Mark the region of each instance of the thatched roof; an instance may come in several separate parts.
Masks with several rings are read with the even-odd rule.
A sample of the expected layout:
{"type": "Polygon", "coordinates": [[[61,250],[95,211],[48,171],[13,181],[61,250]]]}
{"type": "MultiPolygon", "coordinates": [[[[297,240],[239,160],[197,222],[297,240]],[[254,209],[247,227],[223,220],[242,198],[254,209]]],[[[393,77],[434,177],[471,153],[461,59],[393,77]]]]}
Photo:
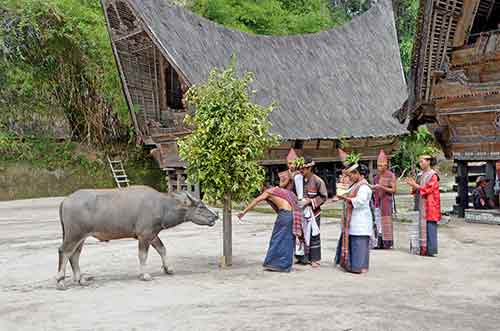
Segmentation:
{"type": "Polygon", "coordinates": [[[382,0],[367,12],[341,27],[320,33],[290,36],[256,36],[228,29],[198,16],[181,7],[170,4],[164,0],[129,0],[136,13],[166,53],[169,61],[177,68],[191,85],[205,82],[212,67],[227,67],[233,54],[237,54],[239,71],[252,71],[255,75],[256,102],[265,105],[277,100],[278,106],[270,116],[273,132],[288,140],[301,139],[333,139],[337,138],[391,136],[404,134],[406,130],[391,114],[400,107],[406,98],[406,87],[400,58],[392,7],[390,0],[382,0]]]}

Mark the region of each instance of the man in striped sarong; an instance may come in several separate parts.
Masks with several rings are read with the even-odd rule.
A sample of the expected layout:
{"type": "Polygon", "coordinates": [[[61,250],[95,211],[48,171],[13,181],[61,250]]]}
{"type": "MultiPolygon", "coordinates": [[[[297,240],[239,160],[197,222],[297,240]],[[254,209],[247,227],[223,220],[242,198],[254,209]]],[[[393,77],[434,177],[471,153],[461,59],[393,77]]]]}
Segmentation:
{"type": "Polygon", "coordinates": [[[238,214],[238,218],[242,220],[245,214],[252,209],[259,203],[263,201],[268,202],[275,211],[277,215],[269,245],[268,251],[263,266],[266,271],[287,272],[291,271],[295,245],[295,237],[302,237],[302,211],[298,204],[297,198],[293,192],[279,187],[274,187],[266,190],[249,204],[242,212],[238,214]]]}
{"type": "Polygon", "coordinates": [[[375,248],[384,249],[390,249],[393,245],[393,223],[392,218],[394,199],[394,195],[397,189],[396,184],[396,176],[392,172],[388,170],[388,160],[385,152],[381,150],[378,157],[377,164],[378,173],[374,178],[372,189],[374,190],[373,202],[376,227],[375,238],[375,248]]]}
{"type": "Polygon", "coordinates": [[[304,243],[304,255],[296,255],[297,261],[300,264],[310,265],[315,268],[320,267],[321,253],[320,223],[321,207],[327,199],[328,195],[325,182],[320,177],[315,174],[313,170],[315,163],[310,157],[306,157],[300,171],[301,176],[297,175],[294,182],[294,191],[299,199],[299,204],[304,210],[304,216],[310,211],[309,217],[304,217],[303,228],[304,236],[303,245],[304,243]],[[296,184],[299,182],[300,186],[296,184]]]}

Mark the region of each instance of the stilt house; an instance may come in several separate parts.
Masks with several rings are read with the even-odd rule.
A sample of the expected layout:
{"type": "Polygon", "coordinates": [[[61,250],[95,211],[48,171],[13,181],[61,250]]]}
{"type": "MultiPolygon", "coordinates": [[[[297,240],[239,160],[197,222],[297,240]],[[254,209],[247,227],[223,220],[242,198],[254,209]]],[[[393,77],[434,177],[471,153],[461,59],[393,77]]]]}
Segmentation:
{"type": "Polygon", "coordinates": [[[345,139],[351,148],[361,152],[364,161],[373,167],[379,150],[383,148],[388,155],[392,155],[397,147],[399,137],[407,132],[406,127],[391,116],[407,98],[406,87],[399,52],[392,6],[390,0],[382,0],[365,13],[341,27],[319,33],[289,36],[258,36],[231,30],[200,17],[166,0],[101,0],[123,88],[138,137],[143,145],[150,148],[160,167],[167,170],[170,190],[187,189],[184,172],[185,165],[178,157],[176,139],[190,132],[182,123],[187,110],[182,101],[183,95],[191,85],[205,82],[211,69],[227,67],[233,54],[237,56],[239,72],[250,71],[255,74],[254,88],[257,92],[254,101],[263,105],[276,101],[279,106],[271,113],[272,133],[281,135],[283,142],[280,147],[269,150],[261,163],[267,167],[270,181],[277,182],[277,172],[285,168],[285,158],[289,148],[294,147],[299,154],[312,156],[318,164],[317,172],[326,180],[330,193],[334,193],[336,168],[339,163],[336,148],[340,139],[345,139]]]}
{"type": "Polygon", "coordinates": [[[408,121],[409,129],[416,129],[419,125],[427,123],[432,128],[447,157],[455,159],[457,172],[456,185],[458,196],[455,209],[462,217],[470,205],[470,195],[477,177],[485,174],[492,180],[489,190],[491,195],[495,181],[495,164],[500,158],[500,0],[420,0],[420,11],[417,21],[417,35],[415,40],[409,88],[409,97],[403,108],[395,114],[401,122],[408,121]]]}

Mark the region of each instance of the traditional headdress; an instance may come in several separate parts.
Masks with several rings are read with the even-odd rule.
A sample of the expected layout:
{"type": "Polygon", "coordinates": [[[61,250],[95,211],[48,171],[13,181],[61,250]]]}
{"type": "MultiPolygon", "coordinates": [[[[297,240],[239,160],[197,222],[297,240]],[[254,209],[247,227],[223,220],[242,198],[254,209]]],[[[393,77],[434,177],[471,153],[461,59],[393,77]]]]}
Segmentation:
{"type": "Polygon", "coordinates": [[[288,153],[287,157],[286,158],[287,161],[293,161],[298,158],[298,157],[294,149],[292,148],[291,148],[288,153]]]}
{"type": "Polygon", "coordinates": [[[337,148],[338,154],[341,162],[344,163],[345,163],[345,162],[347,158],[348,154],[340,148],[337,148]]]}
{"type": "Polygon", "coordinates": [[[307,157],[306,157],[304,161],[304,163],[303,167],[311,167],[315,166],[315,164],[314,160],[311,159],[313,158],[307,157]]]}
{"type": "Polygon", "coordinates": [[[351,172],[357,169],[359,166],[360,157],[361,157],[359,153],[357,153],[354,151],[351,152],[351,153],[347,155],[346,159],[343,163],[343,164],[346,169],[345,171],[347,172],[351,172]]]}
{"type": "Polygon", "coordinates": [[[348,168],[344,171],[347,173],[351,172],[355,170],[359,167],[359,164],[357,163],[355,163],[351,165],[347,165],[348,168]]]}
{"type": "Polygon", "coordinates": [[[386,164],[388,163],[388,159],[383,149],[381,149],[378,156],[377,163],[382,164],[386,164]]]}

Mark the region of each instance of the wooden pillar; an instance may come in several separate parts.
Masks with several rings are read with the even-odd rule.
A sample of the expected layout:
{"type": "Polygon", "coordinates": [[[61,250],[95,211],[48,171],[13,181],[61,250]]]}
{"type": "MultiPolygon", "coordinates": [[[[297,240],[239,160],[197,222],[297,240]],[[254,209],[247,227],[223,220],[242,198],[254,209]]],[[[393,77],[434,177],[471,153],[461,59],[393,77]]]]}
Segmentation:
{"type": "Polygon", "coordinates": [[[177,187],[177,191],[180,192],[182,190],[181,183],[182,174],[181,174],[180,170],[176,170],[177,187]]]}
{"type": "Polygon", "coordinates": [[[373,183],[374,175],[374,160],[369,160],[369,166],[368,164],[369,170],[369,182],[372,183],[373,183]]]}
{"type": "Polygon", "coordinates": [[[165,60],[162,54],[160,54],[159,57],[159,92],[158,90],[159,96],[159,108],[160,118],[161,116],[161,111],[163,111],[167,109],[166,96],[166,80],[165,73],[166,65],[165,60]]]}
{"type": "Polygon", "coordinates": [[[275,168],[273,166],[269,166],[268,168],[267,166],[267,171],[269,171],[270,185],[273,186],[275,185],[276,181],[275,168]]]}
{"type": "Polygon", "coordinates": [[[171,182],[169,175],[169,171],[167,170],[165,170],[165,177],[167,188],[167,192],[171,192],[172,191],[171,182]]]}
{"type": "Polygon", "coordinates": [[[336,194],[336,185],[338,180],[337,175],[337,163],[335,162],[333,162],[332,167],[333,167],[332,171],[333,171],[332,175],[333,177],[333,181],[332,185],[333,185],[332,189],[333,195],[334,197],[336,194]]]}
{"type": "Polygon", "coordinates": [[[457,201],[458,205],[457,211],[459,217],[465,217],[465,209],[467,209],[469,205],[468,188],[468,176],[467,161],[457,161],[457,175],[456,179],[458,196],[457,201]]]}
{"type": "Polygon", "coordinates": [[[487,196],[490,198],[494,198],[494,189],[496,174],[496,162],[494,161],[488,161],[486,165],[485,173],[486,171],[486,177],[491,181],[486,189],[487,196]]]}

